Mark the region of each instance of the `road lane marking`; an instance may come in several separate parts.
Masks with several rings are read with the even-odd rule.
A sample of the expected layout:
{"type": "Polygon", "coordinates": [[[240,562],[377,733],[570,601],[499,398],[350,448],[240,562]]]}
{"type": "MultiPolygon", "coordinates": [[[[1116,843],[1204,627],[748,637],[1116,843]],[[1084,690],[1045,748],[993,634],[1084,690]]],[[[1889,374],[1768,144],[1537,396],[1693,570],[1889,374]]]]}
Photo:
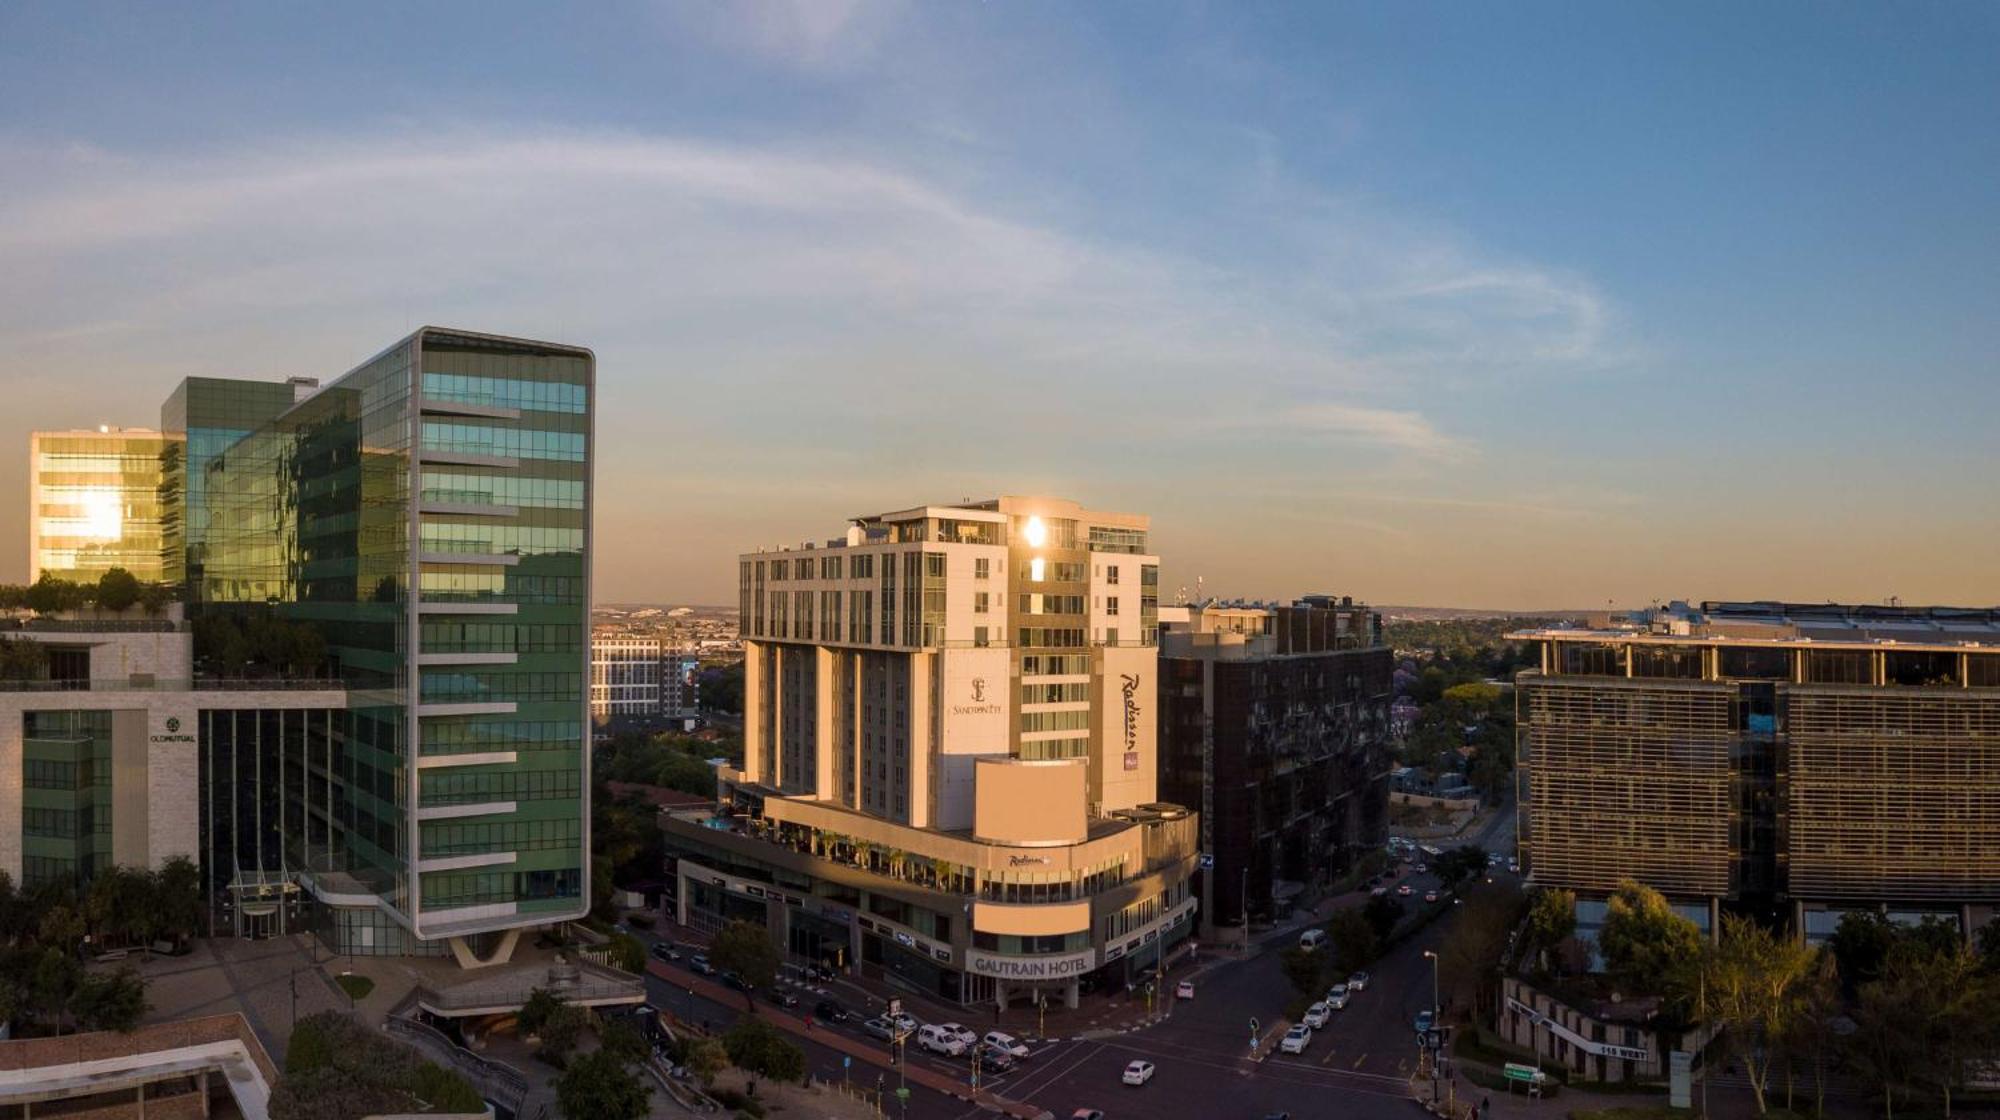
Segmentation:
{"type": "Polygon", "coordinates": [[[1351,1069],[1358,1070],[1367,1057],[1367,1053],[1364,1052],[1361,1056],[1358,1057],[1352,1065],[1351,1069]]]}

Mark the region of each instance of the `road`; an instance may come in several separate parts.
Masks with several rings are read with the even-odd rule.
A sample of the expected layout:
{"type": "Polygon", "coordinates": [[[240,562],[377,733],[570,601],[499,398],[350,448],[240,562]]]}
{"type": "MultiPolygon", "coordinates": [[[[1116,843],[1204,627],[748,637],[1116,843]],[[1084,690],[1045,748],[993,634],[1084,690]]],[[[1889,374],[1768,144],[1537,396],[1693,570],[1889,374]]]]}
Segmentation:
{"type": "MultiPolygon", "coordinates": [[[[1432,964],[1421,954],[1442,944],[1449,916],[1429,925],[1374,965],[1369,985],[1298,1056],[1274,1053],[1285,1007],[1294,996],[1277,953],[1296,935],[1288,931],[1266,935],[1264,951],[1246,960],[1210,959],[1189,973],[1197,988],[1193,1000],[1177,1000],[1168,1019],[1142,1031],[1042,1044],[1014,1072],[981,1078],[983,1086],[1012,1099],[1037,1105],[1066,1120],[1076,1108],[1103,1108],[1110,1120],[1127,1117],[1258,1118],[1277,1111],[1300,1117],[1325,1114],[1330,1098],[1338,1098],[1342,1118],[1405,1120],[1411,1115],[1408,1082],[1418,1057],[1412,1021],[1433,1002],[1432,964]],[[1153,1061],[1158,1072],[1143,1088],[1122,1086],[1120,1072],[1135,1057],[1153,1061]],[[1264,1060],[1250,1058],[1250,1023],[1257,1019],[1264,1060]]],[[[653,976],[649,981],[656,1005],[724,1026],[743,1012],[741,1003],[690,999],[685,990],[653,976]]],[[[995,1114],[914,1084],[908,1115],[915,1120],[982,1120],[995,1114]]],[[[1498,815],[1469,840],[1497,852],[1513,851],[1512,811],[1498,815]]],[[[921,1053],[912,1045],[909,1061],[965,1083],[970,1072],[967,1062],[921,1053]]],[[[802,1038],[814,1075],[839,1081],[841,1054],[802,1038]]],[[[850,1073],[857,1084],[896,1086],[896,1075],[856,1059],[850,1073]]],[[[1404,905],[1420,910],[1424,893],[1439,885],[1434,877],[1408,870],[1401,879],[1413,888],[1404,905]]],[[[835,1031],[886,1052],[884,1044],[865,1035],[857,1017],[846,1025],[820,1024],[814,1032],[835,1031]]],[[[801,992],[807,1010],[814,997],[801,992]]]]}

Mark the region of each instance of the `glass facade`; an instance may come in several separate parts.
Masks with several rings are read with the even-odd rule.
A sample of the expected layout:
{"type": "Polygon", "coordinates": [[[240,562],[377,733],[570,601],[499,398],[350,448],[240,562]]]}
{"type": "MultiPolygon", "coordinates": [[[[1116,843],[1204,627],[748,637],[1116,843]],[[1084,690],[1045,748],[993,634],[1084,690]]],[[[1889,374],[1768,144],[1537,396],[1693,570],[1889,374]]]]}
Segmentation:
{"type": "Polygon", "coordinates": [[[209,378],[187,378],[162,406],[160,428],[166,439],[161,471],[162,570],[165,581],[199,592],[208,546],[208,507],[206,485],[208,471],[220,456],[259,428],[270,424],[295,402],[293,384],[209,378]]]}
{"type": "Polygon", "coordinates": [[[576,348],[425,329],[294,405],[292,385],[190,379],[162,411],[165,426],[185,433],[185,460],[172,475],[186,496],[174,537],[198,634],[201,616],[271,614],[319,632],[332,670],[348,690],[349,708],[295,729],[264,726],[271,713],[217,713],[231,722],[212,739],[235,753],[203,761],[213,786],[203,808],[216,875],[302,871],[349,894],[365,890],[428,938],[581,913],[586,907],[587,558],[592,357],[576,348]],[[492,813],[455,815],[490,800],[492,813]],[[448,806],[450,820],[426,819],[448,806]]]}
{"type": "Polygon", "coordinates": [[[27,711],[24,715],[22,822],[22,877],[24,887],[53,882],[77,887],[110,865],[112,846],[112,713],[108,711],[27,711]]]}
{"type": "Polygon", "coordinates": [[[163,471],[175,442],[159,432],[41,432],[31,436],[31,581],[43,573],[80,582],[93,582],[109,568],[124,568],[143,582],[162,580],[162,539],[163,471]]]}

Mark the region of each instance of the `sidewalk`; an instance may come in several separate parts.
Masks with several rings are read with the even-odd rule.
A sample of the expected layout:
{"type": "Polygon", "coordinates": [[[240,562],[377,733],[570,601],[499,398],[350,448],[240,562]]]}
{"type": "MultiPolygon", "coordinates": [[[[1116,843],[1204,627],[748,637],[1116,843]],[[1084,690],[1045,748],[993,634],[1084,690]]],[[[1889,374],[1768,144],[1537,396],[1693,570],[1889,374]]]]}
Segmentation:
{"type": "MultiPolygon", "coordinates": [[[[906,1063],[899,1069],[886,1050],[829,1030],[806,1031],[801,1015],[771,1005],[768,1001],[758,1001],[755,1014],[776,1027],[889,1072],[896,1072],[908,1082],[1021,1120],[1041,1120],[1051,1115],[1040,1107],[1010,1100],[984,1090],[975,1094],[964,1080],[948,1077],[927,1068],[906,1063]]],[[[705,977],[690,975],[649,959],[647,966],[649,974],[693,991],[704,999],[728,1005],[742,1005],[743,994],[705,977]]]]}

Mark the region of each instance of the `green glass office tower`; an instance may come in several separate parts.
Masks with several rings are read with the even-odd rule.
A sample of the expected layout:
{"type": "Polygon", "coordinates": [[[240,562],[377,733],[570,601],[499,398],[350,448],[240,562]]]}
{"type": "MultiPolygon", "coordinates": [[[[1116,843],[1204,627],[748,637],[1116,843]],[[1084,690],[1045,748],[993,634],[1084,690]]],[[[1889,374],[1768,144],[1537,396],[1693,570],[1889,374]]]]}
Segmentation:
{"type": "MultiPolygon", "coordinates": [[[[284,805],[256,818],[281,820],[275,845],[203,805],[211,862],[250,882],[289,874],[350,911],[331,932],[335,941],[458,937],[578,917],[588,908],[587,697],[591,451],[594,357],[585,349],[426,327],[295,405],[277,399],[268,385],[230,401],[242,382],[189,382],[178,396],[187,443],[182,554],[198,639],[208,618],[309,630],[325,643],[326,663],[346,687],[349,706],[326,726],[271,732],[295,776],[275,782],[284,805]],[[252,418],[275,405],[278,413],[232,440],[197,441],[197,430],[228,431],[227,417],[252,418]],[[372,897],[397,927],[368,926],[352,903],[372,897]]],[[[240,822],[243,797],[269,798],[270,779],[245,777],[240,759],[264,757],[254,749],[203,762],[209,801],[220,790],[243,790],[229,818],[240,822]]]]}

